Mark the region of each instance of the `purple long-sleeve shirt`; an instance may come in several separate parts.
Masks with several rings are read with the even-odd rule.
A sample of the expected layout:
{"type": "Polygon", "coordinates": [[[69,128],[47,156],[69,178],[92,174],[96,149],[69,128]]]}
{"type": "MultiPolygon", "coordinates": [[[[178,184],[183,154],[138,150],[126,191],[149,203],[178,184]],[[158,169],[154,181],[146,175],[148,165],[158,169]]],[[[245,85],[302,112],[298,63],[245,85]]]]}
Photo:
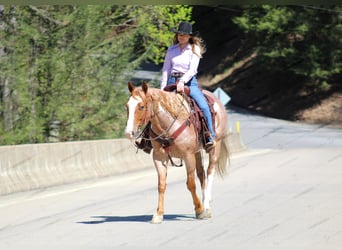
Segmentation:
{"type": "Polygon", "coordinates": [[[178,44],[169,47],[166,54],[165,59],[162,70],[162,74],[161,89],[164,89],[172,73],[184,73],[180,80],[182,80],[186,83],[194,76],[197,74],[198,65],[199,65],[200,58],[197,54],[200,54],[200,48],[195,44],[196,55],[193,53],[191,45],[189,44],[182,50],[178,44]]]}

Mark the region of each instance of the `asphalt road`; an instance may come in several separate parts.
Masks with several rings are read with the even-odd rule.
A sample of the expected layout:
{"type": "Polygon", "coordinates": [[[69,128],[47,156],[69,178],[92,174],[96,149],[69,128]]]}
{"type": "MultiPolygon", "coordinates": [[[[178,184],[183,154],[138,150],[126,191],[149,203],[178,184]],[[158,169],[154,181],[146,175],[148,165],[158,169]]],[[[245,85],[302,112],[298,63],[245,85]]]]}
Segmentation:
{"type": "Polygon", "coordinates": [[[166,212],[163,224],[155,225],[148,223],[157,205],[157,179],[153,165],[149,170],[88,182],[0,197],[0,249],[89,249],[138,246],[153,247],[172,247],[209,248],[222,247],[226,249],[341,249],[342,242],[342,130],[321,126],[305,125],[261,117],[237,109],[229,108],[229,123],[234,131],[236,122],[240,122],[242,139],[249,150],[232,155],[228,176],[224,179],[217,178],[214,183],[212,207],[213,218],[209,220],[195,220],[192,201],[185,184],[185,168],[170,168],[165,202],[166,212]]]}

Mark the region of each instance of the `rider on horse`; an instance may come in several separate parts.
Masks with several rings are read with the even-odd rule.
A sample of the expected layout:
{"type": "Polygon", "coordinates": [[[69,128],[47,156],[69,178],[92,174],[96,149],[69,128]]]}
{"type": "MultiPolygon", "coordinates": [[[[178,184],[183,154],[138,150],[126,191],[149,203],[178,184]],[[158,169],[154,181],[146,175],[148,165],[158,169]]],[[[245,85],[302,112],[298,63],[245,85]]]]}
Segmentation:
{"type": "Polygon", "coordinates": [[[201,90],[198,85],[196,77],[198,67],[200,59],[205,51],[202,40],[196,34],[196,32],[192,32],[192,24],[184,21],[179,24],[178,30],[172,30],[175,34],[173,41],[173,45],[168,48],[162,70],[162,76],[161,89],[163,89],[170,84],[177,84],[177,92],[184,93],[184,86],[188,86],[190,89],[190,97],[194,99],[204,115],[209,131],[206,136],[205,147],[208,152],[215,146],[215,141],[216,135],[213,128],[212,117],[208,103],[201,90]]]}
{"type": "MultiPolygon", "coordinates": [[[[184,93],[184,87],[187,86],[190,91],[189,95],[196,103],[199,108],[202,112],[206,123],[203,127],[204,138],[204,149],[208,152],[216,146],[216,134],[213,127],[213,121],[211,111],[206,98],[199,87],[196,76],[200,59],[205,51],[202,39],[192,32],[192,25],[188,22],[184,21],[179,24],[178,30],[172,30],[175,34],[172,45],[168,48],[165,58],[162,70],[162,74],[161,89],[165,91],[168,87],[176,85],[177,93],[184,93]]],[[[148,125],[143,134],[143,139],[136,145],[147,153],[151,151],[152,147],[151,143],[148,139],[150,131],[148,125]]]]}

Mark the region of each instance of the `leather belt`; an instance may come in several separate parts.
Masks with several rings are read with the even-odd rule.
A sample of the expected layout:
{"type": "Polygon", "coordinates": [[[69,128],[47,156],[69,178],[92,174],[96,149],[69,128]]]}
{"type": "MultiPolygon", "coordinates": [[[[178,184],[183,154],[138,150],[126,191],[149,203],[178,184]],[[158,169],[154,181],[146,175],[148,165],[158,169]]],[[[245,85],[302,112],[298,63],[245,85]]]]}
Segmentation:
{"type": "Polygon", "coordinates": [[[172,74],[171,72],[171,77],[180,78],[184,75],[184,73],[178,72],[173,72],[172,74]]]}

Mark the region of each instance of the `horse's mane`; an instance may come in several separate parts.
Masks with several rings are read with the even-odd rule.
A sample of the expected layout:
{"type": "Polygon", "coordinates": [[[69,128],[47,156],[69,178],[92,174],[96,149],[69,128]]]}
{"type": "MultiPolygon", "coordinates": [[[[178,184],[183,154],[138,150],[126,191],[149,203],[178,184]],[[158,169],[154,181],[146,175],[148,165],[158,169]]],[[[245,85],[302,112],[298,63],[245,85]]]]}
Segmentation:
{"type": "Polygon", "coordinates": [[[179,119],[186,119],[189,117],[190,111],[189,105],[186,97],[181,95],[182,94],[177,94],[174,92],[170,92],[164,91],[160,89],[154,88],[149,88],[147,93],[147,97],[151,96],[150,97],[155,107],[159,102],[165,110],[166,109],[173,117],[177,117],[179,119]]]}

